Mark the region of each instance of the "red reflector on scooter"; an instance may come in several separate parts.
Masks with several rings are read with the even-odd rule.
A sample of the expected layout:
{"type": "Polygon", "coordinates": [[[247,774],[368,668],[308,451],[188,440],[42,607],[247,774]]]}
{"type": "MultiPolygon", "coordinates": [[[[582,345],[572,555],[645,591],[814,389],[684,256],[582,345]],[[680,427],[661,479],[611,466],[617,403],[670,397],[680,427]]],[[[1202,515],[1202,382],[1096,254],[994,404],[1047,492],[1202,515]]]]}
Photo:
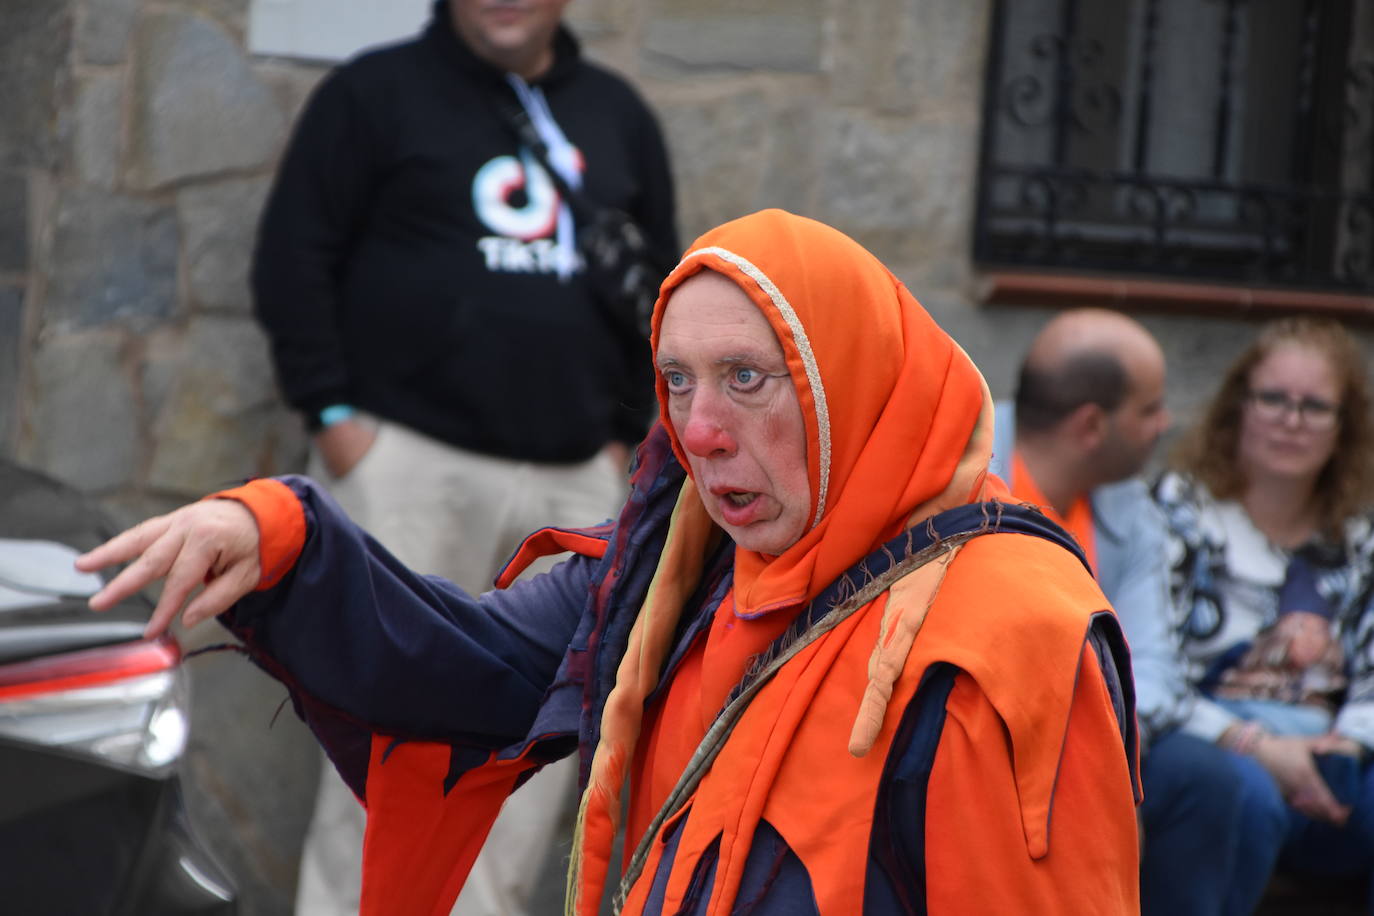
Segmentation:
{"type": "Polygon", "coordinates": [[[47,693],[89,687],[175,668],[181,660],[181,649],[174,638],[164,635],[155,640],[146,640],[77,651],[55,656],[27,660],[0,667],[0,702],[47,693]]]}

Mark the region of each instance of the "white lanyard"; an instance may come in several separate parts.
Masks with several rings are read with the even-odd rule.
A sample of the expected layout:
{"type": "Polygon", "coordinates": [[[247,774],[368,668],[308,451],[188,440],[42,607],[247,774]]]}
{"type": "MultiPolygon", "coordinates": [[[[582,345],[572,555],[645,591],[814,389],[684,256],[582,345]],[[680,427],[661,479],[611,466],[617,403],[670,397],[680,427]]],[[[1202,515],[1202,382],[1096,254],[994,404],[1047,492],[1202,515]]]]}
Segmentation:
{"type": "MultiPolygon", "coordinates": [[[[577,166],[578,154],[574,146],[570,143],[553,117],[543,93],[539,88],[530,86],[518,75],[508,72],[505,77],[515,91],[531,123],[546,147],[549,162],[569,187],[580,190],[583,176],[577,166]]],[[[561,200],[557,216],[555,261],[560,280],[566,281],[574,272],[579,261],[576,250],[575,226],[570,206],[566,200],[561,200]]],[[[527,172],[538,165],[528,152],[522,152],[522,163],[527,172]]]]}

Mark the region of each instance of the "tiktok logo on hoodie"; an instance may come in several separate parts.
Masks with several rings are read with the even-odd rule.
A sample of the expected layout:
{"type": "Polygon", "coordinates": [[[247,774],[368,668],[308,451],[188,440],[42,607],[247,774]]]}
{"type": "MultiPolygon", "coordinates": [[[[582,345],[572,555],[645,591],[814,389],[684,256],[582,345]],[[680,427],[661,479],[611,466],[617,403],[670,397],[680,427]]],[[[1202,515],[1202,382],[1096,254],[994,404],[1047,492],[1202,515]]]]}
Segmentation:
{"type": "MultiPolygon", "coordinates": [[[[489,160],[476,173],[473,183],[473,205],[477,216],[493,234],[480,238],[476,244],[484,259],[486,268],[491,272],[558,274],[564,259],[571,259],[571,273],[581,269],[582,259],[575,250],[567,251],[559,248],[555,237],[561,196],[545,169],[527,152],[522,150],[519,156],[503,155],[489,160]],[[515,203],[517,193],[523,191],[523,203],[515,203]]],[[[577,164],[580,172],[582,164],[579,155],[577,164]]]]}

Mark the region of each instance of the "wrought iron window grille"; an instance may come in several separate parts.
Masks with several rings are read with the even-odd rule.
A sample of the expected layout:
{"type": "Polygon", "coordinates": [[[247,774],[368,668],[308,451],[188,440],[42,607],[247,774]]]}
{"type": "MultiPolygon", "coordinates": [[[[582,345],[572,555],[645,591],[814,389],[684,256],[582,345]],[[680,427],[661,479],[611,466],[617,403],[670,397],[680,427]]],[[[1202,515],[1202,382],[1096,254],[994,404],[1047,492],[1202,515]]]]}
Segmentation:
{"type": "Polygon", "coordinates": [[[984,266],[1059,268],[1367,293],[1374,288],[1374,0],[995,0],[987,68],[974,256],[984,266]]]}

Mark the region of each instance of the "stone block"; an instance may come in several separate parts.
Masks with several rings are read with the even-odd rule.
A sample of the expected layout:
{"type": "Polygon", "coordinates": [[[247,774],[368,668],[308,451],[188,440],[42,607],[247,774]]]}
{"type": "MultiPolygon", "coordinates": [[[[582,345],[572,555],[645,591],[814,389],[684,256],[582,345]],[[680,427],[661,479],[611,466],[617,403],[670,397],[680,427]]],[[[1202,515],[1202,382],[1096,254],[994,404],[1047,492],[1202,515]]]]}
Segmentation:
{"type": "Polygon", "coordinates": [[[18,426],[19,409],[23,396],[21,385],[20,363],[24,351],[23,288],[16,285],[0,285],[0,454],[13,455],[18,426]]]}
{"type": "Polygon", "coordinates": [[[27,176],[22,170],[0,170],[0,271],[22,272],[28,269],[29,249],[28,245],[29,201],[27,176]]]}
{"type": "Polygon", "coordinates": [[[169,206],[87,188],[67,190],[58,202],[45,305],[45,320],[51,324],[81,327],[121,321],[136,329],[146,328],[173,314],[176,303],[176,277],[179,240],[174,210],[169,206]]]}
{"type": "Polygon", "coordinates": [[[811,209],[814,180],[814,117],[804,99],[774,97],[759,91],[748,91],[723,97],[687,102],[666,102],[658,106],[675,170],[680,211],[678,220],[686,239],[724,221],[764,207],[778,207],[804,213],[811,209]],[[742,138],[748,138],[749,155],[741,155],[742,138]]]}
{"type": "Polygon", "coordinates": [[[288,123],[294,124],[311,94],[331,68],[322,64],[294,61],[287,63],[277,60],[268,60],[255,63],[255,73],[273,92],[279,107],[288,123]]]}
{"type": "Polygon", "coordinates": [[[78,85],[71,123],[69,155],[78,176],[85,183],[105,189],[113,189],[118,176],[121,134],[121,79],[117,73],[104,72],[81,80],[78,85]]]}
{"type": "Polygon", "coordinates": [[[82,15],[77,19],[76,44],[79,56],[83,62],[93,64],[118,64],[124,60],[136,20],[138,0],[87,0],[82,15]]]}
{"type": "Polygon", "coordinates": [[[634,23],[636,0],[577,0],[566,8],[565,21],[574,33],[583,41],[595,41],[604,37],[621,33],[634,23]]]}
{"type": "Polygon", "coordinates": [[[819,171],[817,216],[858,239],[883,261],[910,264],[948,256],[967,258],[976,171],[976,125],[936,124],[878,118],[858,112],[829,110],[819,117],[818,137],[822,138],[822,166],[819,171]]]}
{"type": "Polygon", "coordinates": [[[582,52],[585,59],[628,79],[633,85],[636,81],[641,55],[640,44],[627,35],[608,32],[585,39],[581,41],[582,52]]]}
{"type": "Polygon", "coordinates": [[[249,319],[224,316],[203,316],[192,321],[184,333],[151,346],[145,372],[145,393],[153,420],[153,453],[147,481],[151,488],[192,496],[223,487],[260,473],[265,455],[271,450],[272,430],[278,408],[265,337],[249,319]]]}
{"type": "Polygon", "coordinates": [[[832,99],[835,104],[864,106],[886,114],[917,114],[925,121],[936,117],[978,119],[989,10],[987,0],[875,0],[867,3],[846,5],[844,15],[835,17],[832,99]]]}
{"type": "Polygon", "coordinates": [[[708,228],[750,211],[749,203],[755,199],[762,175],[762,157],[738,155],[738,138],[747,134],[768,115],[768,105],[760,92],[747,92],[724,99],[713,99],[688,103],[666,103],[659,108],[667,145],[671,151],[679,202],[679,224],[687,240],[708,228]]]}
{"type": "Polygon", "coordinates": [[[265,336],[252,320],[237,316],[205,315],[194,318],[184,327],[165,327],[146,337],[146,356],[143,366],[143,395],[149,412],[155,419],[175,409],[178,389],[190,383],[197,385],[205,396],[206,406],[214,413],[228,415],[245,409],[279,404],[265,336]]]}
{"type": "Polygon", "coordinates": [[[223,26],[242,44],[247,33],[249,12],[253,0],[176,0],[176,3],[187,8],[207,15],[223,26]]]}
{"type": "Polygon", "coordinates": [[[229,32],[205,17],[176,13],[157,13],[144,16],[134,38],[133,99],[128,179],[134,187],[151,188],[196,176],[262,167],[273,160],[287,125],[272,91],[258,79],[229,32]]]}
{"type": "Polygon", "coordinates": [[[868,104],[867,90],[873,70],[891,66],[891,61],[877,61],[869,59],[875,48],[886,43],[882,39],[885,23],[892,27],[892,20],[898,16],[903,0],[870,0],[869,3],[849,5],[845,15],[835,17],[832,32],[833,57],[830,63],[831,97],[834,102],[845,104],[868,104]]]}
{"type": "Polygon", "coordinates": [[[272,447],[260,472],[270,475],[305,472],[310,442],[300,414],[282,404],[276,412],[271,435],[272,447]]]}
{"type": "Polygon", "coordinates": [[[135,475],[139,451],[135,391],[123,361],[124,341],[121,334],[106,330],[46,335],[34,352],[34,395],[32,415],[33,443],[30,463],[86,491],[110,490],[131,483],[135,475]]]}
{"type": "Polygon", "coordinates": [[[907,36],[911,43],[894,50],[904,55],[903,66],[879,87],[879,109],[891,107],[906,110],[905,99],[913,99],[913,109],[925,120],[937,118],[977,124],[981,121],[982,88],[987,48],[987,34],[991,19],[991,3],[987,0],[944,0],[938,3],[907,0],[907,16],[911,24],[907,36]]]}
{"type": "Polygon", "coordinates": [[[813,72],[821,71],[824,12],[823,0],[655,0],[644,10],[643,41],[646,62],[656,67],[693,71],[697,70],[813,72]]]}
{"type": "Polygon", "coordinates": [[[54,155],[56,114],[70,46],[72,4],[66,0],[5,0],[0,17],[0,126],[0,166],[49,166],[54,155]]]}
{"type": "Polygon", "coordinates": [[[177,201],[192,301],[201,306],[214,309],[229,309],[247,312],[250,306],[249,271],[258,218],[271,181],[264,177],[224,181],[216,184],[190,187],[180,192],[177,201]]]}
{"type": "Polygon", "coordinates": [[[793,99],[776,108],[769,117],[768,128],[757,136],[766,151],[767,164],[763,170],[761,186],[753,209],[776,207],[802,214],[814,212],[817,161],[816,120],[813,107],[804,99],[793,99]]]}
{"type": "Polygon", "coordinates": [[[928,293],[923,294],[919,278],[904,273],[899,275],[935,319],[965,350],[982,372],[994,398],[1001,399],[1014,397],[1021,362],[1032,338],[1055,313],[1049,310],[1020,307],[971,307],[968,298],[928,293]]]}

